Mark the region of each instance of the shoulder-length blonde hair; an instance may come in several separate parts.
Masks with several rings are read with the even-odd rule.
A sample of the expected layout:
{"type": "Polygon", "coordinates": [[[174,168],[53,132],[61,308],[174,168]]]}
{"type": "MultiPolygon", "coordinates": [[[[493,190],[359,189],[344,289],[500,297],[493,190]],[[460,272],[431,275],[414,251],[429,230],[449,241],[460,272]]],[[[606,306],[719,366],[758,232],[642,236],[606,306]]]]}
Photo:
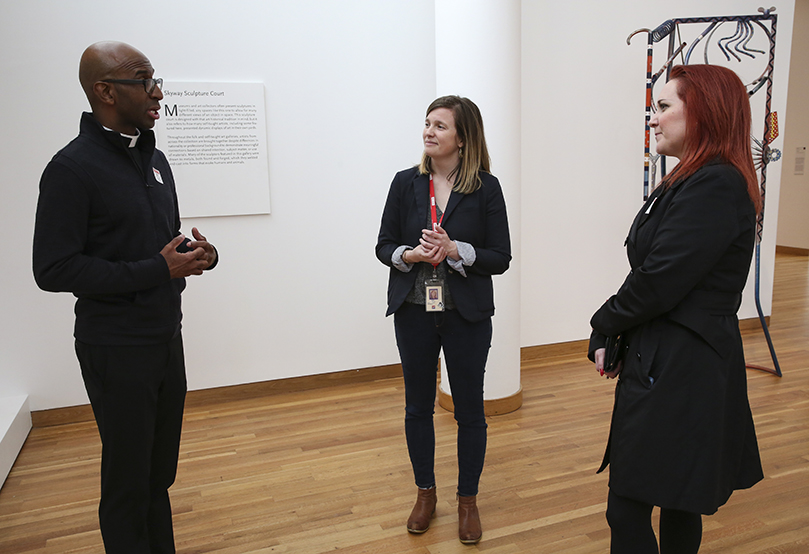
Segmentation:
{"type": "MultiPolygon", "coordinates": [[[[431,103],[427,110],[426,115],[439,108],[446,108],[452,111],[455,122],[456,133],[463,145],[460,151],[460,160],[458,166],[452,171],[448,177],[455,177],[452,191],[464,194],[472,193],[483,185],[478,173],[480,171],[490,172],[490,159],[485,139],[482,117],[478,108],[472,101],[467,98],[452,95],[438,98],[431,103]]],[[[430,157],[425,152],[419,165],[420,174],[430,174],[432,170],[430,157]]]]}

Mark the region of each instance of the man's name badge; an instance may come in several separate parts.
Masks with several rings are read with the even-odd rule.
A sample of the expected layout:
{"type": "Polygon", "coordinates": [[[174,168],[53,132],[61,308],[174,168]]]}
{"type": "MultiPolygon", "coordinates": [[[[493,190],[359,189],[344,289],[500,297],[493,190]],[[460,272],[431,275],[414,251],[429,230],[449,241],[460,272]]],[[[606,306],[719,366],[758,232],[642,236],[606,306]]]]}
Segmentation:
{"type": "Polygon", "coordinates": [[[425,307],[428,312],[444,311],[443,292],[443,282],[439,279],[430,279],[425,282],[425,307]]]}

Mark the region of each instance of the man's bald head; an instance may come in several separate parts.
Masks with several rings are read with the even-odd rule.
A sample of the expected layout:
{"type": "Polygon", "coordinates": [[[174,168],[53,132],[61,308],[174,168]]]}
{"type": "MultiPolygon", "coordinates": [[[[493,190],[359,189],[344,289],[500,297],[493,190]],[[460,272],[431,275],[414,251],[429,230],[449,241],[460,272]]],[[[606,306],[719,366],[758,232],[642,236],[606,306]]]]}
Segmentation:
{"type": "Polygon", "coordinates": [[[128,70],[134,67],[151,64],[144,54],[126,43],[113,41],[106,41],[93,44],[85,50],[80,60],[79,77],[81,85],[91,105],[95,107],[99,101],[94,89],[94,84],[104,79],[118,78],[128,70]]]}
{"type": "Polygon", "coordinates": [[[103,126],[121,133],[137,134],[138,129],[152,129],[159,117],[160,101],[164,97],[154,78],[154,69],[146,56],[138,50],[127,44],[119,42],[100,42],[92,45],[85,50],[81,58],[79,72],[80,81],[92,109],[93,116],[103,126]]]}

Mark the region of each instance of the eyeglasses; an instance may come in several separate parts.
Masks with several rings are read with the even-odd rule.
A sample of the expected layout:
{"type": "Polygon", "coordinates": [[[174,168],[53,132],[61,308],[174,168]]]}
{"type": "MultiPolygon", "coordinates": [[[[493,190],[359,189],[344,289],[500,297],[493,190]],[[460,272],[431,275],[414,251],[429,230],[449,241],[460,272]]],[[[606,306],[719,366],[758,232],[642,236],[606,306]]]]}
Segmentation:
{"type": "Polygon", "coordinates": [[[162,78],[155,79],[153,78],[148,79],[105,79],[100,82],[123,84],[129,84],[134,85],[139,84],[143,86],[146,93],[151,95],[157,86],[162,89],[163,82],[162,78]]]}

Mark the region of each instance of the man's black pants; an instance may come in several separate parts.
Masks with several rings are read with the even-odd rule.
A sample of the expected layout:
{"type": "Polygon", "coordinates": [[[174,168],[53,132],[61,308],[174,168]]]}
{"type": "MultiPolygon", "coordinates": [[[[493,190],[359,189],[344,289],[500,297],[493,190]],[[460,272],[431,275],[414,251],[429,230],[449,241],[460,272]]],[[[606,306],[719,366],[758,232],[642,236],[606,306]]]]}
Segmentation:
{"type": "Polygon", "coordinates": [[[132,346],[98,346],[76,341],[76,350],[102,442],[100,526],[106,552],[118,554],[175,553],[170,501],[168,491],[176,476],[185,395],[187,390],[182,340],[180,333],[168,343],[132,346]]]}

